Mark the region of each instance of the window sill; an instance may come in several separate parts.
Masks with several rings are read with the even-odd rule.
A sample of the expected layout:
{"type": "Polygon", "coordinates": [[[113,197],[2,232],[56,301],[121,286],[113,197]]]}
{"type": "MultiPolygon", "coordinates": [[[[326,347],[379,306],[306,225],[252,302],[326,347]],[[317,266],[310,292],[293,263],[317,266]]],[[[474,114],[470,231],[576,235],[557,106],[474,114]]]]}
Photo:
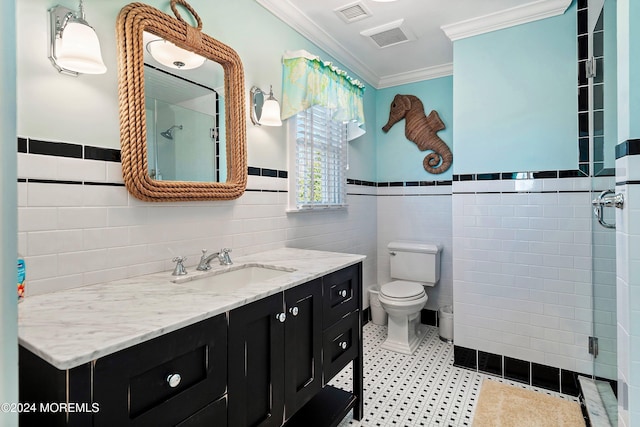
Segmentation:
{"type": "Polygon", "coordinates": [[[303,208],[289,208],[284,211],[288,214],[307,213],[314,213],[328,211],[346,211],[348,206],[348,205],[344,204],[346,205],[326,206],[309,207],[303,208]]]}

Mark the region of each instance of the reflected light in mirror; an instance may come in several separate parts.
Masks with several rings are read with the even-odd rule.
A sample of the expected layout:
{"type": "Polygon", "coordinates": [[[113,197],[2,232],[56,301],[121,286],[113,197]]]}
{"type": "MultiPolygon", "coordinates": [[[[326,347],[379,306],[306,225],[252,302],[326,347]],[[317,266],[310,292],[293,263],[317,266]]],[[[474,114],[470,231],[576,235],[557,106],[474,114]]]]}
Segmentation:
{"type": "Polygon", "coordinates": [[[147,49],[156,61],[164,65],[172,68],[185,70],[198,68],[204,64],[206,58],[197,54],[181,48],[170,42],[163,39],[157,39],[147,43],[147,49]]]}

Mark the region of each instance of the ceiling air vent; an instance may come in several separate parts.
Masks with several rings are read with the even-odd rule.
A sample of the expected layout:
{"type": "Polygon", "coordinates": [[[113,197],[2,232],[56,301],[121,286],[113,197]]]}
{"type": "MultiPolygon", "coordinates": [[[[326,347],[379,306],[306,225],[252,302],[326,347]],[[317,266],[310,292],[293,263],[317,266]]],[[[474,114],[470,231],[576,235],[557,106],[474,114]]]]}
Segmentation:
{"type": "Polygon", "coordinates": [[[360,34],[366,37],[373,41],[377,47],[383,48],[395,45],[409,41],[415,40],[415,36],[405,27],[403,25],[404,20],[401,19],[378,27],[363,31],[360,34]]]}
{"type": "Polygon", "coordinates": [[[341,18],[341,19],[347,23],[354,22],[371,16],[371,13],[365,5],[361,2],[356,2],[338,8],[333,11],[341,18]]]}

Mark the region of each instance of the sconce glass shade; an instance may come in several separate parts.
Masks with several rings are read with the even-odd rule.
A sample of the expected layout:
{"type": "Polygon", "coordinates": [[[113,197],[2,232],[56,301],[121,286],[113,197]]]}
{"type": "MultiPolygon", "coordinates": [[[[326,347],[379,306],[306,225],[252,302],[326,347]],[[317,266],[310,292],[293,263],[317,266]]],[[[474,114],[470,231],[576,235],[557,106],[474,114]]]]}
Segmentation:
{"type": "Polygon", "coordinates": [[[260,125],[271,126],[281,126],[282,124],[280,117],[281,113],[280,111],[280,107],[276,99],[271,96],[264,102],[262,109],[262,114],[259,121],[260,125]]]}
{"type": "Polygon", "coordinates": [[[198,68],[204,64],[206,58],[190,51],[181,48],[170,42],[163,39],[157,39],[147,43],[147,49],[154,59],[161,64],[171,68],[185,70],[198,68]]]}
{"type": "Polygon", "coordinates": [[[269,97],[265,99],[266,92],[255,86],[250,90],[250,100],[251,104],[250,109],[250,117],[253,124],[258,126],[262,125],[269,126],[282,126],[280,106],[278,102],[273,95],[272,87],[270,87],[269,97]]]}
{"type": "Polygon", "coordinates": [[[57,65],[67,70],[85,74],[101,74],[106,72],[106,67],[102,59],[100,45],[97,35],[94,29],[88,25],[75,21],[69,21],[62,31],[60,39],[56,39],[56,61],[57,65]]]}

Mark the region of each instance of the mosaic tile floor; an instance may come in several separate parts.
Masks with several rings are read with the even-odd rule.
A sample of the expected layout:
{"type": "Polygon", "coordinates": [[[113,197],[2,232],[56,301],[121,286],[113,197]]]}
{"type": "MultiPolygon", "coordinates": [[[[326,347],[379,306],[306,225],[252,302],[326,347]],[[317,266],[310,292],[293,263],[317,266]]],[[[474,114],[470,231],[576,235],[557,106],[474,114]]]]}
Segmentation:
{"type": "MultiPolygon", "coordinates": [[[[364,416],[360,422],[354,421],[350,413],[338,427],[355,426],[366,427],[389,426],[471,426],[482,380],[488,378],[553,395],[575,400],[571,397],[460,368],[453,367],[453,345],[442,342],[439,338],[437,328],[426,326],[424,336],[414,355],[405,355],[381,349],[380,345],[386,337],[386,328],[369,322],[364,328],[364,416]]],[[[331,385],[346,390],[351,390],[351,365],[349,365],[331,381],[331,385]]]]}

